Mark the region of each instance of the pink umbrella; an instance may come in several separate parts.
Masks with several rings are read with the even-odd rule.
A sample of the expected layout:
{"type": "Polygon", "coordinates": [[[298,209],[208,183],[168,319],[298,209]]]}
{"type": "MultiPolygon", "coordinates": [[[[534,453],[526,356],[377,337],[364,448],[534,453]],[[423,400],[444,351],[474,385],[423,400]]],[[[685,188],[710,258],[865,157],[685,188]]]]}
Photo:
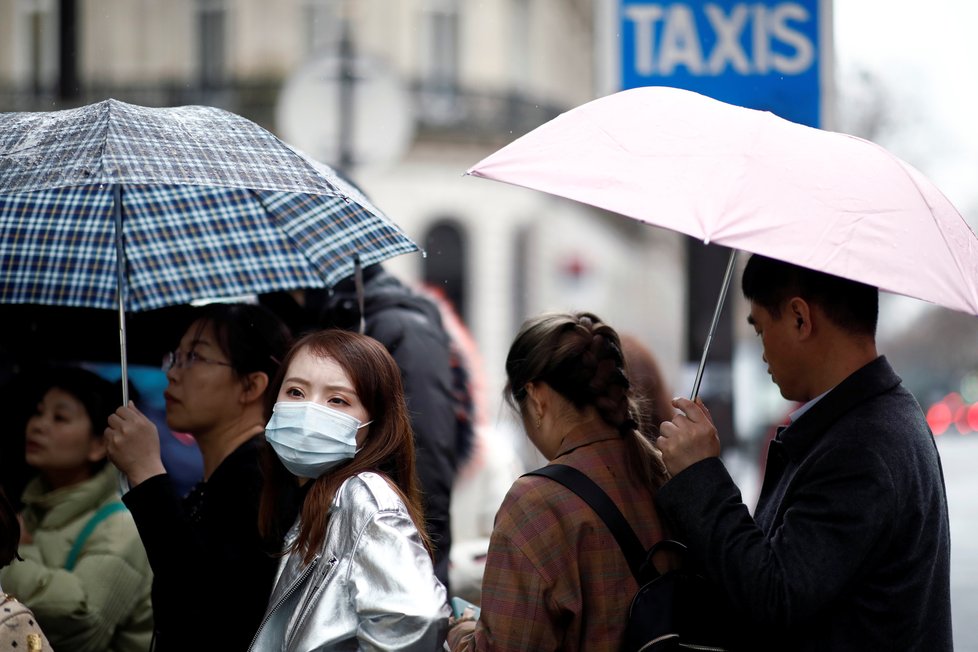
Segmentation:
{"type": "Polygon", "coordinates": [[[613,94],[570,110],[497,151],[468,170],[468,174],[506,182],[569,198],[711,242],[798,264],[978,316],[978,238],[954,206],[924,175],[877,144],[853,136],[820,130],[787,121],[772,114],[731,105],[689,91],[666,87],[642,87],[613,94]]]}

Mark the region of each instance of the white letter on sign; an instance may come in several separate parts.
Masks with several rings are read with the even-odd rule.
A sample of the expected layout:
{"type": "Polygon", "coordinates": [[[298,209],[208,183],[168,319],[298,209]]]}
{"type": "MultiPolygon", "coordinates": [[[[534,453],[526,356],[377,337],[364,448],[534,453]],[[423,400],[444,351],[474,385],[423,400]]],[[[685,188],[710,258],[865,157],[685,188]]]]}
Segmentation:
{"type": "Polygon", "coordinates": [[[677,65],[685,65],[691,74],[697,75],[702,73],[703,65],[702,52],[693,14],[688,6],[676,4],[671,7],[664,24],[659,62],[660,74],[669,76],[677,65]]]}
{"type": "Polygon", "coordinates": [[[794,46],[796,56],[788,57],[775,52],[771,54],[771,62],[774,69],[785,74],[798,74],[805,71],[812,65],[814,58],[814,47],[810,40],[803,34],[791,28],[788,24],[789,19],[804,22],[808,21],[810,17],[806,9],[802,6],[795,3],[787,3],[776,6],[773,10],[770,17],[771,32],[774,37],[789,45],[794,46]]]}
{"type": "Polygon", "coordinates": [[[625,16],[635,24],[635,70],[641,75],[650,75],[654,73],[654,25],[663,15],[663,11],[660,5],[642,5],[640,6],[628,6],[625,10],[625,16]]]}
{"type": "Polygon", "coordinates": [[[744,28],[748,15],[748,7],[744,4],[736,4],[729,17],[725,16],[722,8],[714,4],[706,4],[705,9],[707,17],[717,36],[717,41],[707,64],[709,71],[713,74],[719,74],[723,72],[728,61],[738,73],[745,74],[750,73],[750,63],[740,44],[740,35],[744,28]]]}
{"type": "Polygon", "coordinates": [[[767,31],[767,23],[766,6],[759,4],[753,6],[753,25],[752,36],[753,56],[755,68],[758,73],[764,74],[768,73],[770,69],[769,60],[769,43],[767,31]]]}

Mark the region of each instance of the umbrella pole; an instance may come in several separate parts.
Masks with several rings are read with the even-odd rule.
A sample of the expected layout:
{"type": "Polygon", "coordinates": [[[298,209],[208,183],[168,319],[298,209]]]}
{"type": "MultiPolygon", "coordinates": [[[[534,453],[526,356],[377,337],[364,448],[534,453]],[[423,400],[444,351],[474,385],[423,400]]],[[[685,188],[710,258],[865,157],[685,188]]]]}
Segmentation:
{"type": "Polygon", "coordinates": [[[695,378],[690,400],[695,401],[698,396],[703,374],[705,369],[706,361],[709,349],[714,335],[716,331],[729,286],[737,253],[737,249],[731,249],[729,258],[709,332],[706,340],[697,372],[695,378]]]}
{"type": "Polygon", "coordinates": [[[125,265],[122,223],[122,211],[121,184],[115,184],[113,190],[116,253],[117,257],[117,298],[119,317],[120,354],[121,380],[123,405],[128,405],[128,384],[126,326],[124,290],[125,292],[125,265]]]}

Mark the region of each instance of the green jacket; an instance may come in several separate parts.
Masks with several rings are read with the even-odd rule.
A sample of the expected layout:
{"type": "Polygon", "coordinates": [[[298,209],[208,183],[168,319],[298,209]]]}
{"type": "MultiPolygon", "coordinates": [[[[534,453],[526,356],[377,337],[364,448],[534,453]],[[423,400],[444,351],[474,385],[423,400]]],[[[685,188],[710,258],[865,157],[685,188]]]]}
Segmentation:
{"type": "Polygon", "coordinates": [[[19,546],[24,561],[15,561],[0,572],[0,580],[5,590],[30,607],[55,650],[130,652],[144,652],[149,649],[153,628],[150,592],[152,577],[151,569],[132,516],[126,510],[114,512],[97,525],[85,543],[72,571],[65,570],[65,563],[73,544],[97,510],[104,505],[119,501],[117,471],[110,463],[100,473],[83,483],[52,491],[37,477],[28,484],[23,495],[24,509],[22,513],[26,529],[33,537],[33,543],[19,546]]]}

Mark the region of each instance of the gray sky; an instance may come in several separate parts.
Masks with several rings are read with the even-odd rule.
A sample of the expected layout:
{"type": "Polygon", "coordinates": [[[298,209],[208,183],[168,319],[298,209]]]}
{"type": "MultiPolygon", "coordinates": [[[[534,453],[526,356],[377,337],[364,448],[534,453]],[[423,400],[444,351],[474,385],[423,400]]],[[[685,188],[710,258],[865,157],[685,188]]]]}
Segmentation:
{"type": "MultiPolygon", "coordinates": [[[[846,70],[858,66],[878,76],[892,93],[897,126],[879,142],[927,174],[975,228],[978,223],[978,123],[978,40],[973,29],[978,22],[978,1],[966,0],[834,0],[835,48],[840,79],[845,79],[846,70]]],[[[840,99],[844,102],[849,88],[840,87],[840,99]]]]}
{"type": "MultiPolygon", "coordinates": [[[[849,73],[856,68],[867,71],[878,77],[892,98],[893,127],[874,140],[922,171],[939,187],[978,232],[978,90],[978,39],[973,31],[978,19],[978,0],[834,0],[835,51],[839,84],[839,112],[850,111],[860,90],[849,73]]],[[[881,298],[880,338],[884,340],[913,327],[914,318],[935,309],[927,303],[885,293],[881,298]]]]}

